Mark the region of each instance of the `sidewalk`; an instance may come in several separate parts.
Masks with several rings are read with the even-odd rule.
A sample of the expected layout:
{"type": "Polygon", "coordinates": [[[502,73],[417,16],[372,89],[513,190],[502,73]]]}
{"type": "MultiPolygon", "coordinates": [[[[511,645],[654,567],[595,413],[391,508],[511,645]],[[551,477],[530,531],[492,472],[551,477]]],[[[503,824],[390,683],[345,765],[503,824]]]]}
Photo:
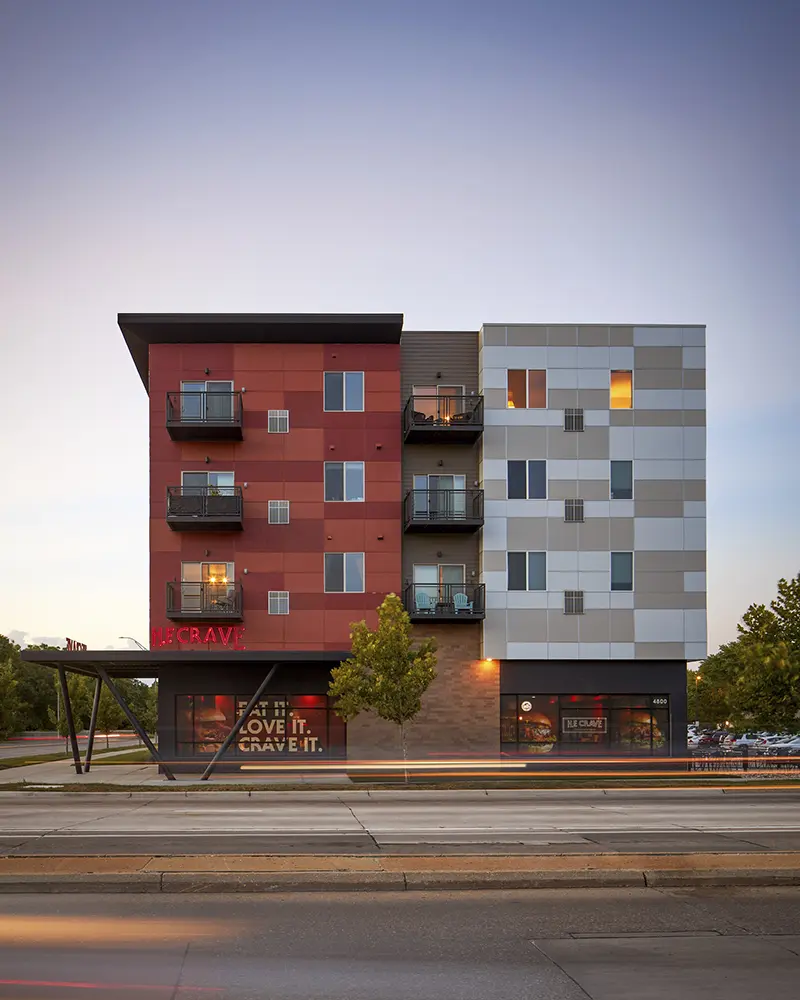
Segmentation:
{"type": "MultiPolygon", "coordinates": [[[[101,764],[103,753],[95,754],[89,774],[76,775],[72,760],[61,760],[4,769],[0,771],[0,792],[4,785],[23,783],[44,786],[59,786],[80,784],[84,785],[103,784],[126,786],[157,786],[175,788],[198,785],[207,786],[211,784],[240,785],[251,786],[259,784],[280,785],[330,785],[336,787],[350,786],[351,782],[344,772],[316,773],[279,771],[273,775],[263,771],[257,776],[253,774],[234,774],[216,771],[208,782],[200,782],[200,774],[178,776],[174,783],[158,773],[157,765],[140,763],[105,765],[101,764]]],[[[119,756],[120,750],[111,750],[108,756],[119,756]]]]}
{"type": "Polygon", "coordinates": [[[612,888],[800,885],[800,852],[763,854],[628,854],[489,856],[370,856],[324,855],[276,856],[206,855],[175,857],[141,856],[93,857],[0,857],[0,893],[75,892],[79,893],[128,892],[137,893],[335,891],[573,888],[612,888]]]}

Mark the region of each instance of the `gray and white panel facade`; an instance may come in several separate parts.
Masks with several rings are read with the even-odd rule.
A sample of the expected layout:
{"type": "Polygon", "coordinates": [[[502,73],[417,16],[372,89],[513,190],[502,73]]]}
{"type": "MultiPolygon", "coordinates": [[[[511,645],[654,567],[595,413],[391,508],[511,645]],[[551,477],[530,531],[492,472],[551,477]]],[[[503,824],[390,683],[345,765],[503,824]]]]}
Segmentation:
{"type": "Polygon", "coordinates": [[[478,375],[485,408],[485,428],[478,472],[485,490],[485,522],[481,544],[481,579],[487,590],[482,655],[502,661],[688,661],[706,656],[705,328],[700,326],[485,326],[480,330],[478,375]],[[508,408],[508,370],[546,371],[546,408],[508,408]],[[546,462],[546,495],[536,499],[509,499],[508,461],[546,462]],[[545,589],[509,589],[508,553],[544,553],[545,589]],[[633,372],[633,406],[610,408],[611,371],[633,372]],[[611,462],[632,462],[633,486],[631,499],[611,499],[611,462]],[[611,589],[611,554],[632,554],[633,589],[611,589]],[[584,431],[564,430],[565,408],[583,409],[584,431]],[[565,522],[565,499],[583,499],[583,522],[565,522]],[[583,614],[565,614],[565,591],[583,591],[583,614]]]}

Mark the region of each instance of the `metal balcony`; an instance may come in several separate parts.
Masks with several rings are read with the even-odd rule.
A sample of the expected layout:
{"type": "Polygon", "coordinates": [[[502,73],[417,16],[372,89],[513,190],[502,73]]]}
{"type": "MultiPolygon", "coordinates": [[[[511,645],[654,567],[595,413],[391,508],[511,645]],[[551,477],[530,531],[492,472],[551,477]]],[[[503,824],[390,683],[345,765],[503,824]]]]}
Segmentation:
{"type": "Polygon", "coordinates": [[[435,621],[444,622],[473,622],[485,619],[485,588],[483,584],[412,584],[405,589],[404,604],[412,622],[419,623],[435,621]]]}
{"type": "Polygon", "coordinates": [[[242,490],[240,486],[222,487],[194,487],[172,486],[167,488],[166,509],[166,521],[172,530],[183,531],[220,531],[243,530],[243,505],[242,490]]]}
{"type": "Polygon", "coordinates": [[[474,443],[483,432],[483,397],[478,395],[465,396],[411,396],[405,405],[403,417],[404,439],[406,443],[474,443]]]}
{"type": "Polygon", "coordinates": [[[173,440],[242,440],[242,392],[195,392],[168,392],[166,399],[166,427],[173,440]]]}
{"type": "Polygon", "coordinates": [[[411,490],[406,494],[404,502],[404,528],[406,532],[474,532],[484,524],[484,492],[480,489],[469,490],[411,490]]]}
{"type": "Polygon", "coordinates": [[[243,596],[241,583],[216,583],[168,582],[166,597],[166,617],[172,621],[237,622],[243,620],[243,596]]]}

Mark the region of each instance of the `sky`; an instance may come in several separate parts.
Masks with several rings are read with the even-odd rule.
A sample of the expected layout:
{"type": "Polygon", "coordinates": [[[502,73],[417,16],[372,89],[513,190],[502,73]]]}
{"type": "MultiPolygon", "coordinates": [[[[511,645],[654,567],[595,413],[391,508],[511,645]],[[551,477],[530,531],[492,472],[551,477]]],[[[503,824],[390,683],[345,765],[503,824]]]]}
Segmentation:
{"type": "Polygon", "coordinates": [[[148,642],[148,475],[147,398],[116,324],[117,312],[404,312],[406,329],[477,329],[483,322],[707,324],[708,334],[709,649],[734,637],[736,622],[749,603],[770,601],[778,578],[800,573],[800,531],[796,517],[799,315],[800,5],[792,0],[529,0],[517,1],[183,0],[0,0],[0,372],[5,420],[0,428],[4,481],[0,494],[0,632],[28,642],[67,635],[96,648],[131,645],[119,634],[148,642]]]}

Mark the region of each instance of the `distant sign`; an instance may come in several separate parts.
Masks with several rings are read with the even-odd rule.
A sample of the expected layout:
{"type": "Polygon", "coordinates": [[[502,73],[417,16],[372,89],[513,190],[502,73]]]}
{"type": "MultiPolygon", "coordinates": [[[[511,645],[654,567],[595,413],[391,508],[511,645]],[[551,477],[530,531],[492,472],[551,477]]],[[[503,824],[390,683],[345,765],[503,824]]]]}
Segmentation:
{"type": "Polygon", "coordinates": [[[607,733],[608,729],[608,718],[604,717],[587,718],[583,717],[562,717],[562,731],[571,733],[578,732],[607,733]]]}
{"type": "Polygon", "coordinates": [[[88,649],[87,645],[76,640],[70,638],[66,638],[66,647],[67,651],[85,651],[88,649]]]}

